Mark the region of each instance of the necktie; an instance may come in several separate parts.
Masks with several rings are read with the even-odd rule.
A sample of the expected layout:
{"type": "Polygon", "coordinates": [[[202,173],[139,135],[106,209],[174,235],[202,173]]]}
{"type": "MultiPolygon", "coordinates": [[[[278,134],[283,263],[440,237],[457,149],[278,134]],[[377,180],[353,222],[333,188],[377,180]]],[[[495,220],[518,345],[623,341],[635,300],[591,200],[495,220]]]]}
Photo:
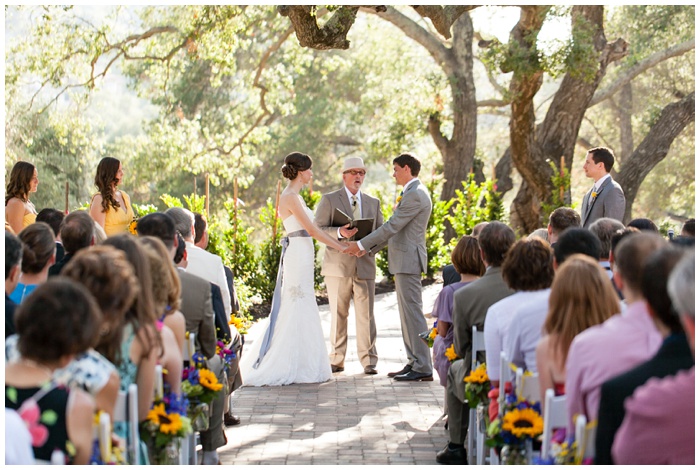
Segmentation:
{"type": "Polygon", "coordinates": [[[361,218],[361,214],[360,207],[358,203],[358,199],[356,195],[352,195],[352,210],[353,220],[356,220],[361,218]]]}

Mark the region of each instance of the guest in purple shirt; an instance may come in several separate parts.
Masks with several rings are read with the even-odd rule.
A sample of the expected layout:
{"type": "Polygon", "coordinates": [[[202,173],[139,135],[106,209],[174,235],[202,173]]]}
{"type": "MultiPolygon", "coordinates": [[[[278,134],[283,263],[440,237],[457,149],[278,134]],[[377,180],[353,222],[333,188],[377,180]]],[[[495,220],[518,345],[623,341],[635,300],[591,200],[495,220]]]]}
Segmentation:
{"type": "MultiPolygon", "coordinates": [[[[695,372],[694,368],[662,379],[653,378],[634,392],[633,396],[625,401],[625,417],[621,427],[615,437],[612,452],[615,464],[656,464],[693,465],[695,460],[695,372]]],[[[690,346],[694,355],[694,323],[695,303],[694,252],[690,254],[674,268],[668,282],[668,290],[676,311],[680,312],[680,317],[690,346]]]]}
{"type": "Polygon", "coordinates": [[[599,406],[600,388],[603,382],[628,370],[652,357],[661,345],[662,337],[649,314],[641,290],[642,275],[644,263],[651,253],[665,244],[664,240],[658,234],[641,233],[629,235],[615,249],[615,281],[622,289],[627,305],[626,311],[584,331],[574,338],[569,351],[566,367],[566,389],[568,420],[568,430],[573,432],[573,420],[576,415],[583,414],[589,422],[596,419],[599,406]]]}
{"type": "Polygon", "coordinates": [[[453,344],[453,333],[452,316],[454,293],[457,290],[482,276],[485,269],[481,259],[477,237],[471,236],[463,236],[458,242],[451,255],[453,265],[461,277],[459,282],[448,285],[440,291],[434,305],[432,316],[437,318],[437,325],[438,335],[434,338],[433,351],[433,365],[439,376],[441,385],[445,388],[447,379],[447,372],[450,366],[450,362],[445,355],[446,349],[453,344]]]}

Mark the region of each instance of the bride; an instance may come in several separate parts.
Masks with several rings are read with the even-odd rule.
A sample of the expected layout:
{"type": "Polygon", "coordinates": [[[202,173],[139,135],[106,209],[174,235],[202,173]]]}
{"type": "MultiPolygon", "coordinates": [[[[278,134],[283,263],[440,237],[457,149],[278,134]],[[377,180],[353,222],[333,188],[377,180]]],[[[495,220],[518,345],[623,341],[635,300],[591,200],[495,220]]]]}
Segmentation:
{"type": "Polygon", "coordinates": [[[265,334],[252,345],[252,349],[242,356],[240,365],[244,386],[283,385],[294,383],[321,383],[329,380],[332,374],[314,291],[314,247],[311,237],[340,251],[345,251],[348,246],[323,232],[313,221],[313,213],[306,205],[299,192],[312,178],[312,159],[307,155],[295,152],[285,156],[282,174],[290,182],[280,195],[279,210],[287,235],[283,240],[283,252],[272,307],[265,334]]]}

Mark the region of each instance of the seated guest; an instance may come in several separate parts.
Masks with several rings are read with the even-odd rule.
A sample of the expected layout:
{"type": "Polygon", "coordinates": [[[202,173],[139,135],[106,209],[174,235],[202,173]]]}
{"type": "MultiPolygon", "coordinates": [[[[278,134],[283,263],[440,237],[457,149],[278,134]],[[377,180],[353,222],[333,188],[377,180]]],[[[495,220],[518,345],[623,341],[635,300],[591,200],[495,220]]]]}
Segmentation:
{"type": "MultiPolygon", "coordinates": [[[[535,298],[515,308],[506,340],[505,349],[507,358],[513,365],[537,374],[536,347],[542,336],[542,327],[548,314],[550,289],[546,289],[535,298]]],[[[571,256],[575,254],[584,254],[596,260],[600,250],[600,243],[596,236],[587,229],[573,227],[563,231],[554,247],[554,256],[553,265],[555,270],[571,256]]]]}
{"type": "Polygon", "coordinates": [[[685,221],[682,227],[680,235],[686,237],[694,238],[694,224],[695,220],[696,219],[692,218],[685,221]]]}
{"type": "Polygon", "coordinates": [[[440,384],[445,388],[447,381],[447,373],[451,363],[445,355],[445,350],[453,344],[452,310],[453,304],[454,292],[460,288],[481,277],[485,269],[480,256],[478,241],[477,237],[463,236],[458,242],[451,254],[452,264],[461,276],[460,282],[450,284],[442,288],[435,302],[432,314],[437,320],[437,335],[434,340],[433,347],[433,365],[439,376],[440,384]]]}
{"type": "Polygon", "coordinates": [[[610,263],[611,240],[613,235],[619,230],[623,230],[625,228],[623,224],[616,219],[608,218],[599,218],[587,228],[596,235],[601,243],[601,250],[598,259],[600,265],[605,269],[609,279],[612,279],[612,269],[610,263]]]}
{"type": "MultiPolygon", "coordinates": [[[[614,271],[614,253],[617,246],[622,239],[629,235],[633,233],[638,233],[641,231],[639,229],[632,227],[627,227],[623,230],[618,230],[612,235],[611,240],[609,258],[610,266],[612,271],[614,271]]],[[[615,289],[619,297],[622,301],[621,306],[623,310],[625,307],[624,298],[620,288],[616,283],[614,277],[613,277],[612,281],[614,289],[615,289]]]]}
{"type": "Polygon", "coordinates": [[[5,338],[16,333],[14,317],[17,304],[9,298],[9,294],[13,292],[18,284],[21,270],[22,249],[22,243],[16,236],[6,231],[5,234],[5,266],[6,270],[5,281],[5,338]]]}
{"type": "Polygon", "coordinates": [[[571,345],[566,366],[566,393],[569,431],[573,431],[573,418],[582,413],[590,422],[596,419],[599,405],[600,387],[605,381],[651,358],[661,345],[662,339],[649,314],[641,291],[643,267],[645,262],[654,251],[664,245],[664,240],[657,234],[647,233],[631,234],[619,243],[615,252],[615,266],[614,277],[617,284],[621,287],[628,306],[623,314],[615,315],[600,325],[593,326],[576,336],[571,345]]]}
{"type": "Polygon", "coordinates": [[[78,251],[87,248],[95,243],[94,230],[94,222],[88,213],[83,210],[78,210],[67,215],[61,224],[60,231],[61,238],[65,249],[65,254],[63,258],[55,263],[49,270],[49,276],[54,276],[59,274],[66,265],[78,251]]]}
{"type": "MultiPolygon", "coordinates": [[[[625,400],[625,418],[615,437],[612,451],[613,461],[618,464],[627,465],[652,465],[656,464],[691,465],[695,464],[695,371],[694,367],[663,378],[652,378],[644,385],[636,389],[632,397],[625,400]]],[[[695,275],[694,277],[695,255],[691,253],[682,260],[674,269],[668,282],[668,291],[675,309],[678,313],[694,357],[695,275]]]]}
{"type": "MultiPolygon", "coordinates": [[[[454,283],[460,282],[461,276],[459,272],[457,272],[456,267],[452,264],[444,266],[442,270],[443,286],[444,287],[454,283]]],[[[487,222],[480,222],[474,226],[470,235],[477,238],[482,229],[489,223],[487,222]]]]}
{"type": "Polygon", "coordinates": [[[544,335],[538,343],[536,349],[536,357],[538,376],[540,385],[541,403],[545,403],[544,397],[547,389],[554,389],[556,395],[564,395],[564,388],[566,377],[565,367],[570,345],[576,335],[588,328],[603,322],[619,311],[619,302],[616,294],[603,269],[589,257],[584,255],[572,255],[557,269],[549,298],[549,308],[543,327],[544,335]]]}
{"type": "Polygon", "coordinates": [[[163,354],[159,356],[158,363],[162,365],[164,370],[164,382],[168,384],[173,392],[179,395],[183,363],[183,351],[186,330],[184,317],[178,309],[180,302],[180,281],[173,263],[168,260],[169,256],[162,242],[154,237],[139,237],[138,241],[143,244],[149,260],[155,308],[159,316],[157,323],[163,344],[163,354]]]}
{"type": "Polygon", "coordinates": [[[64,249],[60,235],[60,227],[64,217],[64,212],[51,208],[44,208],[37,214],[36,219],[37,222],[41,221],[46,223],[51,227],[56,238],[56,263],[60,262],[64,255],[64,249]]]}
{"type": "Polygon", "coordinates": [[[664,339],[660,349],[651,359],[628,371],[603,383],[598,414],[598,429],[596,435],[596,445],[595,460],[596,464],[613,465],[611,453],[614,437],[624,418],[624,401],[652,377],[665,377],[693,367],[694,361],[688,342],[677,314],[673,311],[672,304],[666,285],[671,272],[686,252],[685,248],[669,245],[653,253],[645,263],[642,281],[642,293],[653,320],[664,339]]]}
{"type": "Polygon", "coordinates": [[[581,218],[578,212],[568,207],[561,207],[554,210],[550,215],[547,230],[549,243],[553,246],[557,243],[559,236],[567,229],[573,227],[577,228],[581,226],[581,218]]]}
{"type": "Polygon", "coordinates": [[[32,425],[32,446],[35,459],[49,462],[55,449],[63,452],[66,464],[87,465],[92,451],[94,400],[82,390],[65,388],[57,385],[52,379],[53,372],[69,363],[76,354],[80,354],[90,348],[99,336],[99,309],[90,293],[83,287],[68,279],[55,279],[42,284],[17,310],[16,326],[19,335],[18,346],[21,357],[19,361],[6,364],[5,373],[6,408],[16,410],[27,419],[32,415],[36,421],[32,425]]]}
{"type": "Polygon", "coordinates": [[[18,284],[10,296],[12,301],[19,304],[39,285],[47,281],[49,268],[55,263],[55,238],[49,225],[43,222],[37,222],[28,226],[20,232],[18,236],[23,245],[21,268],[21,272],[18,284]]]}
{"type": "Polygon", "coordinates": [[[637,218],[630,221],[627,225],[629,227],[634,227],[642,231],[648,231],[653,232],[658,234],[659,232],[657,225],[650,219],[646,218],[637,218]]]}
{"type": "Polygon", "coordinates": [[[548,238],[548,234],[547,229],[543,228],[539,228],[534,231],[528,235],[527,239],[530,240],[534,238],[538,238],[543,240],[547,242],[548,246],[549,245],[548,238]]]}
{"type": "Polygon", "coordinates": [[[553,262],[553,253],[547,241],[539,238],[535,238],[530,240],[522,239],[516,242],[507,253],[502,266],[502,276],[509,288],[516,292],[494,304],[487,310],[484,326],[487,372],[494,387],[498,386],[500,373],[500,353],[507,350],[508,336],[514,313],[518,306],[543,298],[547,299],[549,295],[549,288],[554,277],[553,262]]]}

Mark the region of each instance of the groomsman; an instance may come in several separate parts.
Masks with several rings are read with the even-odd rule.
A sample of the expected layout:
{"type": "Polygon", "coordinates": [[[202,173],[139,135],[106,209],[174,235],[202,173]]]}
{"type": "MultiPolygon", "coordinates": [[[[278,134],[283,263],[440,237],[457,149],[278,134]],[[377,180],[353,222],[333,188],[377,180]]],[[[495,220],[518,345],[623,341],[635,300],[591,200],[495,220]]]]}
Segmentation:
{"type": "Polygon", "coordinates": [[[362,255],[365,250],[371,256],[388,244],[389,270],[395,277],[396,289],[404,343],[406,349],[408,363],[402,370],[387,374],[398,381],[433,381],[433,368],[429,347],[417,336],[428,328],[423,313],[421,283],[421,273],[427,271],[426,231],[432,208],[432,204],[427,188],[417,179],[422,163],[414,156],[405,152],[393,160],[393,175],[397,183],[403,187],[392,217],[379,228],[359,241],[351,243],[350,254],[362,255]]]}
{"type": "Polygon", "coordinates": [[[612,150],[604,147],[598,147],[588,150],[583,168],[586,176],[594,180],[595,184],[586,194],[583,199],[581,211],[582,228],[588,228],[595,220],[605,217],[611,218],[622,222],[624,217],[626,202],[624,193],[620,185],[612,179],[610,172],[614,164],[615,158],[612,150]]]}
{"type": "MultiPolygon", "coordinates": [[[[325,280],[332,317],[330,337],[331,347],[330,358],[332,373],[344,371],[344,363],[347,347],[347,326],[351,298],[355,306],[357,354],[366,374],[377,374],[376,327],[374,316],[374,305],[376,266],[374,254],[362,257],[348,256],[329,246],[325,248],[322,270],[325,280]]],[[[361,157],[349,157],[344,160],[342,176],[344,186],[338,190],[323,195],[316,210],[315,223],[331,236],[335,236],[338,240],[349,239],[356,233],[357,229],[350,229],[345,226],[333,226],[332,222],[334,213],[337,208],[354,219],[373,219],[373,230],[382,225],[383,221],[379,200],[359,191],[367,172],[361,157]]]]}

